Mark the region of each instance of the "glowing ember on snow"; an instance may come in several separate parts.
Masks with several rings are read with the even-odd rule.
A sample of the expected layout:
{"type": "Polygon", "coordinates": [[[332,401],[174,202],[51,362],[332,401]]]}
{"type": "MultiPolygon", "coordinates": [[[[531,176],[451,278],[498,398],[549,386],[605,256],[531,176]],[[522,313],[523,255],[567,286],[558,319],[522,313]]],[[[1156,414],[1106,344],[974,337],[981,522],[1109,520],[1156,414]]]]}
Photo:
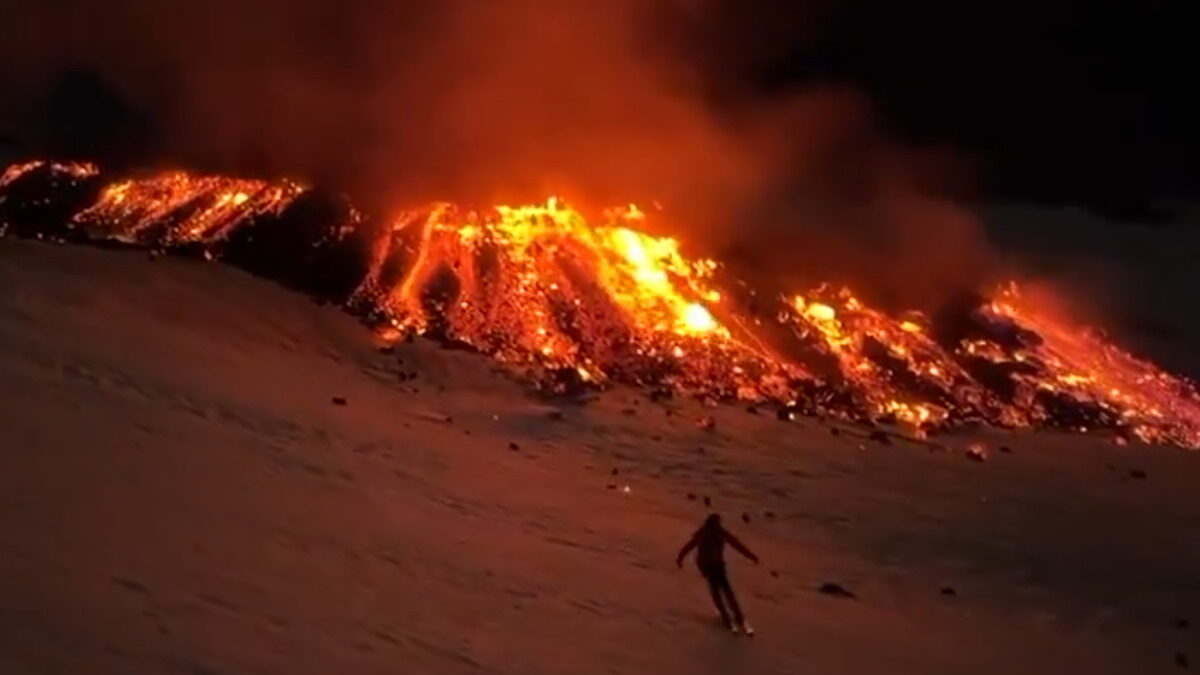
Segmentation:
{"type": "MultiPolygon", "coordinates": [[[[714,398],[772,401],[787,407],[783,420],[796,411],[911,425],[919,432],[967,421],[1011,427],[1054,426],[1074,430],[1105,429],[1147,440],[1200,448],[1200,398],[1193,385],[1127,353],[1023,296],[1016,284],[929,317],[915,312],[893,317],[867,306],[849,290],[822,287],[801,293],[781,288],[757,296],[778,298],[775,323],[752,314],[723,289],[718,262],[685,256],[679,240],[644,233],[645,213],[635,205],[610,210],[596,223],[553,198],[544,204],[471,210],[443,203],[403,214],[383,227],[373,227],[355,211],[348,221],[325,226],[338,236],[314,235],[324,247],[343,245],[338,262],[354,280],[339,298],[374,321],[388,341],[413,332],[469,345],[519,370],[551,391],[562,392],[616,381],[714,398]],[[365,260],[356,247],[370,248],[365,260]]],[[[306,189],[298,184],[194,175],[178,171],[95,186],[95,198],[70,218],[74,229],[91,237],[157,246],[196,246],[219,257],[235,232],[245,230],[241,245],[264,247],[256,254],[301,267],[313,262],[254,234],[267,222],[289,223],[289,210],[306,189]]],[[[7,192],[41,170],[71,178],[71,185],[97,180],[95,167],[85,164],[32,162],[7,168],[0,178],[0,217],[25,217],[20,209],[5,214],[7,192]]],[[[34,206],[48,202],[44,195],[31,199],[34,206]]],[[[316,240],[295,250],[316,248],[316,240]]]]}

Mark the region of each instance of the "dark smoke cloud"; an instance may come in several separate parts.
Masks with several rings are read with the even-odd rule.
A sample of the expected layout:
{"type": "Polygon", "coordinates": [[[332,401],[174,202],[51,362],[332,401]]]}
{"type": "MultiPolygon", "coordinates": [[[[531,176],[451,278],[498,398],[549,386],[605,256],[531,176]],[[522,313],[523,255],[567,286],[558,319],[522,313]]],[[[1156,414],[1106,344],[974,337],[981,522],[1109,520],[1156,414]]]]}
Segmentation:
{"type": "Polygon", "coordinates": [[[53,93],[56,78],[73,67],[93,74],[116,93],[108,109],[119,132],[101,151],[141,144],[155,159],[224,171],[286,173],[346,188],[370,208],[383,209],[440,198],[477,202],[537,200],[556,192],[586,206],[657,201],[666,208],[664,229],[685,232],[700,245],[764,263],[774,276],[806,282],[828,277],[857,281],[903,302],[925,299],[933,290],[978,282],[988,256],[971,217],[937,197],[960,164],[899,146],[879,134],[868,100],[846,88],[816,85],[784,96],[763,96],[744,75],[749,68],[820,32],[823,3],[762,2],[751,9],[724,0],[593,1],[511,0],[341,1],[217,0],[201,3],[119,0],[103,3],[50,0],[0,11],[0,91],[7,92],[1,118],[16,130],[41,128],[48,100],[71,108],[53,93]]]}

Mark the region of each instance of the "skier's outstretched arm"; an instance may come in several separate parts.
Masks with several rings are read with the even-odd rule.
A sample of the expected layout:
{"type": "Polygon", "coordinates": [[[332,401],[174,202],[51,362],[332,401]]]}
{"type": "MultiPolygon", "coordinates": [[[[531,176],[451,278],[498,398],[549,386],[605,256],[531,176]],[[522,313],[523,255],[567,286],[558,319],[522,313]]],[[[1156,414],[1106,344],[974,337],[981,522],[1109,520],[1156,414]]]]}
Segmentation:
{"type": "Polygon", "coordinates": [[[683,560],[692,549],[695,548],[698,543],[699,536],[699,532],[696,532],[689,540],[680,551],[677,557],[676,562],[677,566],[681,568],[683,560]]]}
{"type": "Polygon", "coordinates": [[[759,562],[758,556],[751,551],[739,540],[732,534],[727,531],[724,534],[728,543],[741,554],[755,563],[759,562]]]}

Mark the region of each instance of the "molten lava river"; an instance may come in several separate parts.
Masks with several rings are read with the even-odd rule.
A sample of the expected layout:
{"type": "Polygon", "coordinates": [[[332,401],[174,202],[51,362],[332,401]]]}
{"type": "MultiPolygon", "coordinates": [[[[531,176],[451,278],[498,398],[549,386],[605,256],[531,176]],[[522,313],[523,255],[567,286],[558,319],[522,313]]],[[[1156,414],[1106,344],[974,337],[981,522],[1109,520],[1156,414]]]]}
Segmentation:
{"type": "Polygon", "coordinates": [[[1011,283],[961,300],[929,315],[913,311],[895,317],[868,306],[846,288],[822,287],[806,291],[754,288],[733,279],[718,261],[686,257],[676,239],[646,234],[645,214],[634,205],[608,211],[594,222],[552,198],[544,204],[474,210],[438,203],[388,220],[366,217],[342,198],[297,183],[194,175],[179,171],[106,180],[95,166],[84,163],[34,161],[11,166],[0,175],[0,234],[121,244],[221,259],[343,304],[392,340],[416,333],[488,354],[548,392],[567,395],[617,382],[648,388],[656,396],[682,395],[774,405],[781,418],[805,413],[907,427],[917,435],[970,423],[1107,432],[1121,442],[1132,439],[1200,448],[1200,395],[1194,385],[1118,348],[1097,332],[1059,319],[1011,283]]]}

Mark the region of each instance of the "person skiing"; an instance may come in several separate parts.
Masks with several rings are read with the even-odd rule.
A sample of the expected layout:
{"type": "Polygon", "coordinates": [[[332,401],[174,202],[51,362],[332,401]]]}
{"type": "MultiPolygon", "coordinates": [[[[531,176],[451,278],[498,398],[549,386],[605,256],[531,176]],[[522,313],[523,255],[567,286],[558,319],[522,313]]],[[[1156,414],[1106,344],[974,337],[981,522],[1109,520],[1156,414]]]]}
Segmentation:
{"type": "Polygon", "coordinates": [[[720,516],[714,513],[709,516],[679,552],[676,562],[681,569],[684,559],[692,549],[696,548],[696,565],[708,584],[710,592],[724,626],[736,633],[741,631],[750,636],[754,632],[746,622],[728,578],[723,555],[726,542],[757,565],[760,559],[722,525],[720,516]]]}

